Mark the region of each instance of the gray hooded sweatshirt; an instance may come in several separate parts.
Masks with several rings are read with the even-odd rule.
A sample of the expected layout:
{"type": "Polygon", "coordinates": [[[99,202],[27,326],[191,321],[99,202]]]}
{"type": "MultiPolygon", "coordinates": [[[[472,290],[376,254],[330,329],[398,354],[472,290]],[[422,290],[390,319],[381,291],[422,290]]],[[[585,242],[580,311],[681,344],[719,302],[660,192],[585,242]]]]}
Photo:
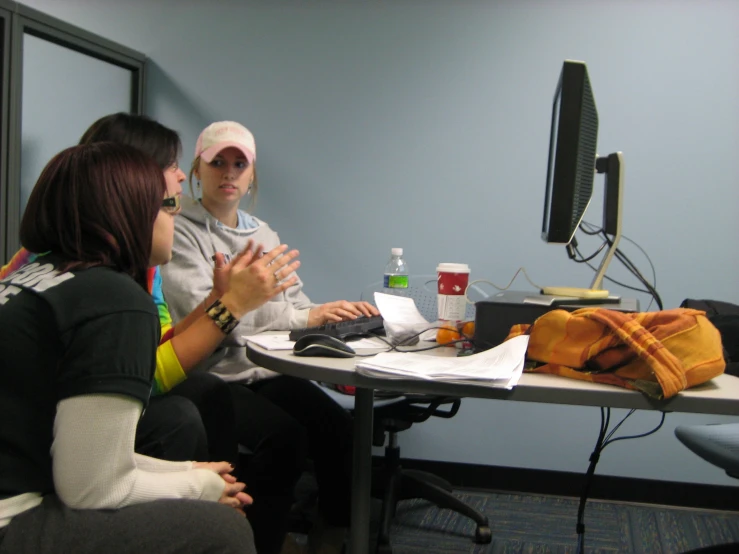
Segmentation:
{"type": "MultiPolygon", "coordinates": [[[[163,281],[163,292],[174,322],[179,321],[201,304],[212,289],[214,264],[212,258],[217,251],[234,256],[242,250],[249,239],[264,246],[264,251],[268,251],[281,244],[278,235],[264,222],[254,217],[257,227],[248,229],[234,229],[219,225],[216,220],[199,202],[189,197],[182,196],[182,213],[176,218],[172,261],[160,267],[163,281]]],[[[299,279],[296,284],[261,307],[245,315],[212,355],[198,366],[195,370],[207,369],[228,381],[243,381],[248,383],[277,375],[268,369],[257,366],[247,359],[244,337],[268,330],[288,330],[307,326],[309,310],[315,306],[302,291],[302,283],[299,279]]]]}

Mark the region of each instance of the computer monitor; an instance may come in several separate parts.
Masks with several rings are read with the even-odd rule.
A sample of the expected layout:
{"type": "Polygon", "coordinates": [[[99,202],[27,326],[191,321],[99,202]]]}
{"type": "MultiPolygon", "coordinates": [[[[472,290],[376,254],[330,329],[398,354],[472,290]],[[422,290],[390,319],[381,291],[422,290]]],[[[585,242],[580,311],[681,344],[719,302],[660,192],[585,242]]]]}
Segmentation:
{"type": "Polygon", "coordinates": [[[541,237],[546,242],[570,246],[579,227],[592,198],[595,172],[606,174],[606,187],[604,197],[603,227],[609,246],[590,288],[564,287],[543,287],[542,294],[590,299],[608,298],[610,293],[602,288],[603,277],[614,254],[621,235],[621,204],[623,177],[623,156],[619,152],[603,158],[597,157],[598,114],[585,62],[565,60],[560,75],[554,96],[550,134],[549,153],[541,237]]]}

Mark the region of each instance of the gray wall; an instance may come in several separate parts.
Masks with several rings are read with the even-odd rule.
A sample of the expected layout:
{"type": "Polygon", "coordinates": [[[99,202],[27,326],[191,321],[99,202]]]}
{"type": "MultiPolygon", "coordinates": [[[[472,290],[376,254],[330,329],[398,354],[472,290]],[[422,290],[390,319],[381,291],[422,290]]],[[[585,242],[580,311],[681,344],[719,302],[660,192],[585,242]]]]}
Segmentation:
{"type": "MultiPolygon", "coordinates": [[[[647,251],[657,270],[657,286],[668,309],[687,297],[739,301],[736,208],[739,198],[734,161],[739,142],[739,3],[730,0],[696,1],[535,0],[507,1],[397,0],[393,2],[323,1],[220,2],[116,0],[32,0],[25,3],[151,56],[147,112],[182,132],[187,166],[199,129],[214,119],[237,119],[251,128],[257,137],[261,193],[256,214],[272,223],[286,242],[302,251],[301,275],[314,301],[357,297],[364,284],[379,279],[391,247],[403,246],[412,272],[431,273],[438,261],[469,262],[474,275],[504,286],[521,265],[538,284],[588,286],[593,272],[566,259],[564,248],[546,245],[539,239],[552,96],[563,58],[587,61],[601,120],[599,152],[624,151],[626,162],[624,233],[647,251]]],[[[403,435],[403,451],[407,457],[584,472],[598,428],[598,409],[467,400],[457,418],[420,425],[403,435]]],[[[671,432],[678,423],[732,421],[738,418],[670,414],[664,429],[648,439],[615,443],[600,460],[599,474],[734,485],[734,481],[685,450],[671,432]]],[[[657,413],[641,413],[624,429],[631,434],[645,431],[658,421],[657,413]]],[[[652,275],[648,263],[638,249],[627,242],[622,247],[647,277],[652,275]]],[[[599,195],[585,219],[599,223],[599,195]]],[[[609,275],[635,284],[616,263],[609,275]]],[[[531,288],[521,279],[514,288],[531,288]]],[[[616,293],[632,294],[615,285],[616,293]]]]}

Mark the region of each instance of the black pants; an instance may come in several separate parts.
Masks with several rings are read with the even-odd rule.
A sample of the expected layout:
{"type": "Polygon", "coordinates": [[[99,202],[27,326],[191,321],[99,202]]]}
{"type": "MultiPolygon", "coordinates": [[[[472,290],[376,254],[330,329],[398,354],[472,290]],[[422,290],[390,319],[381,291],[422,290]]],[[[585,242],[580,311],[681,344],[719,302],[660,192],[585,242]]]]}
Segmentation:
{"type": "Polygon", "coordinates": [[[281,376],[260,381],[248,386],[241,384],[230,384],[236,415],[238,441],[253,452],[246,466],[239,469],[239,478],[247,484],[247,491],[254,499],[254,504],[247,509],[247,516],[254,530],[256,547],[260,554],[278,553],[285,536],[288,512],[293,501],[296,482],[304,469],[306,456],[313,460],[319,492],[319,506],[326,523],[337,526],[348,526],[350,517],[352,436],[352,421],[350,415],[318,387],[309,381],[287,376],[281,376]]]}
{"type": "Polygon", "coordinates": [[[350,415],[319,388],[307,380],[284,376],[263,380],[249,386],[234,383],[228,384],[212,374],[194,373],[167,394],[154,399],[141,420],[137,434],[137,452],[170,460],[202,460],[202,450],[208,445],[210,459],[230,461],[236,468],[236,476],[247,485],[246,492],[254,498],[254,504],[247,508],[247,516],[253,529],[257,551],[261,554],[278,553],[287,531],[287,517],[294,499],[294,488],[309,456],[313,461],[319,490],[319,506],[326,523],[337,526],[348,526],[351,488],[352,424],[350,415]],[[252,453],[243,467],[231,459],[236,457],[237,443],[247,447],[252,453]]]}
{"type": "Polygon", "coordinates": [[[217,376],[203,372],[194,372],[164,395],[152,397],[137,427],[135,452],[153,457],[173,461],[227,461],[236,466],[238,447],[236,437],[234,412],[228,385],[217,376]]]}
{"type": "Polygon", "coordinates": [[[115,554],[154,553],[158,554],[191,553],[211,553],[256,554],[252,532],[247,521],[233,509],[216,503],[197,500],[156,500],[116,510],[75,510],[64,505],[56,495],[46,495],[40,505],[13,518],[6,528],[0,546],[0,554],[42,554],[63,553],[86,554],[115,554]]]}

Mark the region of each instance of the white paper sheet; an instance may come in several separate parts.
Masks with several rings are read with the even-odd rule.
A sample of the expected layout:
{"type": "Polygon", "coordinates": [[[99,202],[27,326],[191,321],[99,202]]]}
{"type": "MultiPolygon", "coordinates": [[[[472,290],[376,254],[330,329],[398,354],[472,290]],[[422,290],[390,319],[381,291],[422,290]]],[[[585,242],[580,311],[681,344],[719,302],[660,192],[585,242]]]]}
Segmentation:
{"type": "Polygon", "coordinates": [[[522,374],[529,337],[525,335],[511,339],[494,348],[473,355],[458,357],[444,357],[418,353],[381,353],[371,358],[357,361],[355,365],[357,372],[369,376],[393,379],[419,379],[461,383],[485,384],[489,386],[510,388],[516,385],[522,374]]]}
{"type": "MultiPolygon", "coordinates": [[[[392,344],[397,344],[436,325],[427,321],[420,313],[412,298],[374,292],[375,303],[383,318],[387,338],[392,344]]],[[[420,340],[426,340],[425,336],[420,340]]]]}
{"type": "Polygon", "coordinates": [[[411,298],[375,292],[374,295],[376,305],[382,316],[385,321],[395,324],[401,324],[405,326],[426,325],[430,324],[420,313],[416,306],[415,301],[411,298]]]}

